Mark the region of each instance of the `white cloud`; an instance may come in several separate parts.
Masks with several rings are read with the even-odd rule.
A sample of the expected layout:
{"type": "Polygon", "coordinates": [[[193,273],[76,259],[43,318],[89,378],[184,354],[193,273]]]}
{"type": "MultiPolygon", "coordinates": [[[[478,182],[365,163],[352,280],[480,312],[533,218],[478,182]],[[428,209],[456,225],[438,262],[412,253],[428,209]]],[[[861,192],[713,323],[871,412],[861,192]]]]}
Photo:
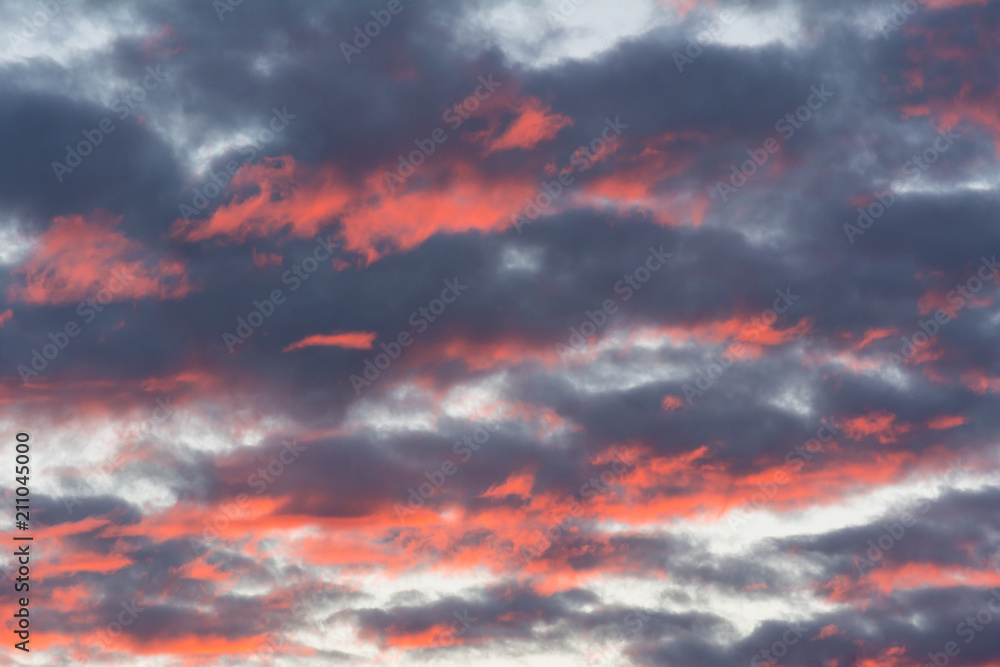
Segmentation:
{"type": "Polygon", "coordinates": [[[628,39],[639,37],[656,27],[675,21],[673,13],[664,11],[655,0],[634,0],[626,3],[607,0],[547,0],[529,5],[511,1],[471,11],[458,26],[457,35],[462,49],[486,49],[498,46],[503,50],[510,64],[539,68],[549,67],[565,59],[584,59],[596,57],[628,39]]]}

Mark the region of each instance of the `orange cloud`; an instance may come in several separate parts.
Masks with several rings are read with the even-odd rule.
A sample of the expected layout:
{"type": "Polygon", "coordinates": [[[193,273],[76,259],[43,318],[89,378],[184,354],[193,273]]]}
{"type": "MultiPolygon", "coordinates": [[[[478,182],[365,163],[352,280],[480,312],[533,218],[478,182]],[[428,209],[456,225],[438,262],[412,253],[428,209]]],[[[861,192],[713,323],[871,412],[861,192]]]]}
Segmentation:
{"type": "Polygon", "coordinates": [[[36,248],[24,263],[12,270],[12,275],[22,277],[24,282],[8,287],[7,296],[10,300],[34,304],[65,305],[92,297],[103,303],[150,297],[162,300],[182,298],[195,289],[188,281],[184,262],[177,260],[155,258],[147,248],[114,229],[122,217],[112,217],[99,210],[88,218],[79,215],[55,218],[51,227],[37,239],[36,248]]]}
{"type": "Polygon", "coordinates": [[[232,241],[242,242],[251,237],[263,238],[271,237],[288,228],[294,236],[307,237],[313,235],[323,223],[328,222],[354,198],[353,190],[331,169],[309,171],[299,168],[295,160],[289,157],[264,158],[262,163],[242,166],[228,186],[229,190],[257,190],[253,193],[236,197],[226,205],[219,207],[207,221],[175,220],[171,230],[172,236],[191,242],[223,237],[232,241]]]}
{"type": "MultiPolygon", "coordinates": [[[[227,190],[235,196],[204,220],[176,219],[171,228],[171,236],[190,242],[214,240],[224,243],[242,243],[251,238],[273,238],[284,233],[305,239],[338,221],[345,249],[360,253],[368,263],[390,253],[409,250],[437,233],[498,232],[514,224],[514,220],[539,193],[539,175],[530,168],[518,173],[484,175],[479,165],[462,159],[430,161],[421,167],[421,182],[408,181],[405,187],[389,186],[384,169],[376,169],[357,178],[348,178],[334,165],[314,167],[299,164],[289,156],[264,158],[260,163],[241,167],[227,190]]],[[[689,184],[680,181],[694,160],[695,151],[711,138],[697,133],[677,133],[652,139],[639,156],[618,160],[616,140],[597,155],[577,151],[564,168],[550,162],[543,171],[548,175],[578,171],[603,160],[615,160],[618,173],[594,177],[544,211],[548,215],[570,205],[616,206],[623,210],[639,207],[650,210],[660,224],[701,223],[710,203],[707,195],[691,193],[689,184]],[[663,184],[677,179],[677,188],[665,188],[663,184]]],[[[573,123],[571,118],[551,113],[551,109],[534,98],[514,99],[497,94],[476,114],[488,118],[490,129],[463,134],[464,139],[484,145],[487,153],[515,148],[531,148],[554,137],[558,130],[573,123]],[[518,115],[511,125],[497,136],[501,114],[513,109],[518,115]]]]}
{"type": "Polygon", "coordinates": [[[988,0],[927,0],[928,7],[935,9],[949,9],[968,5],[981,4],[985,5],[988,0]]]}
{"type": "Polygon", "coordinates": [[[543,142],[553,139],[560,129],[575,124],[572,118],[552,112],[551,107],[543,104],[538,98],[529,97],[516,102],[514,109],[518,115],[508,128],[497,137],[491,138],[496,128],[486,131],[490,134],[479,135],[486,144],[485,154],[517,148],[530,149],[543,142]]]}
{"type": "MultiPolygon", "coordinates": [[[[914,82],[920,82],[923,94],[933,86],[942,87],[953,83],[941,74],[943,66],[958,67],[970,72],[967,76],[972,77],[974,69],[982,66],[984,53],[990,53],[995,47],[995,31],[987,26],[977,24],[970,30],[970,34],[958,33],[946,27],[911,25],[904,27],[907,36],[917,38],[925,44],[921,48],[911,47],[906,50],[906,57],[913,65],[914,72],[909,68],[904,70],[904,77],[912,89],[914,82]]],[[[901,103],[903,115],[910,115],[916,112],[927,113],[936,119],[935,125],[942,130],[954,129],[964,123],[975,124],[993,136],[995,150],[1000,152],[1000,122],[995,113],[1000,97],[1000,93],[989,87],[974,87],[970,81],[965,81],[956,94],[952,91],[936,96],[921,95],[919,107],[907,102],[901,103]]],[[[928,0],[930,7],[936,10],[951,8],[972,4],[984,4],[986,0],[928,0]]]]}
{"type": "Polygon", "coordinates": [[[258,253],[255,248],[252,253],[253,266],[257,268],[264,268],[268,266],[280,266],[282,262],[282,257],[278,254],[266,252],[258,253]]]}
{"type": "Polygon", "coordinates": [[[504,483],[494,485],[481,495],[483,497],[501,499],[512,494],[524,498],[528,498],[531,494],[531,490],[534,485],[534,477],[531,473],[523,472],[510,476],[504,483]]]}
{"type": "Polygon", "coordinates": [[[927,422],[928,427],[935,430],[943,430],[953,428],[965,424],[967,421],[966,417],[962,415],[956,415],[952,416],[943,416],[932,419],[927,422]]]}
{"type": "Polygon", "coordinates": [[[679,397],[673,396],[665,396],[662,401],[661,407],[665,411],[672,411],[682,406],[682,401],[679,397]]]}
{"type": "Polygon", "coordinates": [[[371,349],[377,333],[373,332],[338,332],[328,335],[318,334],[312,335],[283,348],[282,352],[288,352],[309,347],[329,346],[350,349],[371,349]]]}
{"type": "Polygon", "coordinates": [[[864,347],[869,343],[875,340],[885,338],[895,333],[897,329],[891,328],[871,328],[865,331],[863,338],[858,344],[855,349],[860,349],[864,347]]]}
{"type": "Polygon", "coordinates": [[[770,324],[763,323],[758,314],[752,318],[738,314],[726,320],[719,320],[691,323],[678,326],[658,327],[659,332],[676,340],[694,340],[716,344],[729,341],[741,343],[746,350],[741,354],[732,353],[736,356],[756,356],[758,346],[776,346],[802,338],[811,331],[813,323],[812,318],[803,318],[794,326],[784,329],[774,329],[777,319],[770,324]]]}
{"type": "Polygon", "coordinates": [[[313,236],[325,225],[339,218],[346,249],[363,253],[369,263],[391,251],[409,250],[438,232],[499,231],[511,224],[511,214],[523,207],[525,198],[537,194],[537,186],[532,179],[485,178],[470,164],[455,162],[423,168],[432,183],[424,189],[388,189],[382,171],[372,172],[361,185],[352,185],[331,166],[317,168],[303,167],[290,157],[264,158],[263,163],[243,166],[234,178],[230,187],[238,191],[251,190],[252,194],[238,196],[216,210],[208,220],[176,220],[171,229],[171,236],[190,242],[217,239],[223,242],[243,242],[250,238],[270,238],[284,232],[303,239],[313,236]]]}
{"type": "Polygon", "coordinates": [[[845,420],[842,428],[850,438],[857,440],[869,435],[876,435],[881,444],[893,443],[897,441],[897,436],[913,430],[910,424],[895,424],[896,415],[883,411],[877,411],[858,417],[845,420]]]}
{"type": "Polygon", "coordinates": [[[982,369],[974,369],[963,373],[960,379],[962,383],[967,387],[978,394],[995,393],[1000,393],[1000,377],[987,375],[982,369]]]}
{"type": "Polygon", "coordinates": [[[700,227],[711,203],[709,194],[692,189],[686,178],[695,163],[699,149],[711,142],[711,137],[699,132],[686,131],[643,138],[641,153],[619,156],[619,150],[623,144],[620,140],[611,142],[604,151],[597,154],[580,151],[573,156],[572,164],[579,165],[581,158],[589,164],[614,159],[614,170],[596,175],[581,187],[581,197],[603,207],[611,202],[623,213],[634,208],[647,209],[658,224],[673,226],[688,223],[700,227]]]}

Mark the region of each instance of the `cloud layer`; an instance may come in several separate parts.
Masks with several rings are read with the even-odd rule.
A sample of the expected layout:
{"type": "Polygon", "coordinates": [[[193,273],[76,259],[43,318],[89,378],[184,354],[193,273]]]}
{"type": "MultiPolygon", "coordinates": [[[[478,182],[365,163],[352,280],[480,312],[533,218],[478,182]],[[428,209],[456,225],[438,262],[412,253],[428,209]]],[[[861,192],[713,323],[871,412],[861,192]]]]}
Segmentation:
{"type": "MultiPolygon", "coordinates": [[[[5,433],[0,459],[14,461],[16,432],[32,434],[32,653],[11,650],[13,664],[94,665],[398,664],[865,667],[1000,666],[997,302],[1000,242],[997,183],[999,5],[981,1],[874,2],[586,2],[100,3],[0,4],[0,146],[0,400],[5,433]]],[[[2,555],[0,606],[16,608],[12,555],[2,555]]],[[[0,480],[12,507],[16,483],[0,480]]]]}

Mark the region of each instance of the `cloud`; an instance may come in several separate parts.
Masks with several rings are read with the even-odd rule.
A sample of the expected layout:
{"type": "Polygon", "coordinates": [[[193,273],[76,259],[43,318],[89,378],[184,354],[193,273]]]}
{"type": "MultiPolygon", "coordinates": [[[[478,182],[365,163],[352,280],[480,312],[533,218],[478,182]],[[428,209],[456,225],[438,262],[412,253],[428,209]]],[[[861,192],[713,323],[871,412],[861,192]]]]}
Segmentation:
{"type": "MultiPolygon", "coordinates": [[[[31,432],[32,531],[45,547],[31,573],[43,590],[31,643],[51,664],[245,664],[259,651],[298,667],[338,662],[503,664],[745,664],[768,651],[787,665],[918,665],[956,640],[963,663],[988,666],[1000,650],[995,634],[955,626],[985,607],[998,583],[997,442],[1000,371],[996,341],[1000,216],[995,205],[997,72],[990,58],[1000,17],[991,3],[931,0],[883,31],[897,4],[754,2],[480,2],[325,4],[231,3],[209,4],[62,5],[19,51],[0,45],[1,216],[0,401],[9,432],[31,432]],[[104,117],[117,128],[61,182],[50,166],[104,117]],[[121,119],[114,106],[156,65],[168,82],[121,119]],[[52,358],[82,300],[102,309],[52,358]],[[812,88],[835,93],[804,122],[797,115],[812,88]],[[747,178],[734,197],[717,195],[734,170],[747,178]],[[350,376],[367,369],[379,381],[356,393],[350,376]],[[441,311],[445,280],[468,287],[441,311]],[[223,334],[254,330],[232,355],[223,334]],[[45,371],[24,384],[15,369],[34,362],[45,371]],[[345,63],[340,42],[371,41],[345,63]],[[370,369],[374,349],[394,358],[387,368],[370,369]],[[81,20],[103,28],[70,36],[81,20]],[[863,225],[864,233],[848,241],[844,225],[863,225]],[[671,254],[655,272],[649,254],[671,254]],[[692,59],[679,73],[676,53],[692,59]]],[[[5,4],[0,17],[19,36],[32,16],[5,4]]],[[[9,555],[0,557],[0,578],[14,573],[9,555]]],[[[0,444],[0,460],[17,456],[9,439],[0,444]]],[[[15,604],[5,582],[0,601],[15,604]]]]}
{"type": "Polygon", "coordinates": [[[7,297],[12,301],[37,305],[44,304],[63,305],[95,297],[103,304],[116,301],[152,298],[162,300],[183,298],[196,288],[190,282],[182,260],[157,257],[139,242],[128,238],[116,228],[122,219],[99,211],[87,217],[81,215],[55,218],[48,230],[37,239],[30,255],[11,271],[18,281],[7,288],[7,297]]]}
{"type": "Polygon", "coordinates": [[[346,349],[371,349],[377,332],[338,332],[330,335],[317,334],[307,337],[282,349],[283,353],[309,347],[325,346],[338,347],[346,349]]]}

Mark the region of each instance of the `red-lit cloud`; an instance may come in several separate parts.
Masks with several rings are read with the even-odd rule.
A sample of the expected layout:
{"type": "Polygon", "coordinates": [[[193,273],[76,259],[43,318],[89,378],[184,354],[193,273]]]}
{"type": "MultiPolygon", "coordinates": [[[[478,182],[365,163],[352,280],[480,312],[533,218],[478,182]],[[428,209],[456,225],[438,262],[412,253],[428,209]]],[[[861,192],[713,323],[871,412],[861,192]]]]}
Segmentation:
{"type": "Polygon", "coordinates": [[[158,257],[139,242],[128,238],[116,228],[122,220],[98,211],[88,217],[78,215],[56,218],[48,230],[37,239],[35,247],[28,259],[12,271],[16,282],[7,289],[7,299],[38,305],[42,304],[63,305],[94,297],[102,303],[147,298],[162,300],[183,298],[196,289],[189,280],[184,261],[158,257]]]}
{"type": "Polygon", "coordinates": [[[338,332],[330,335],[318,334],[308,336],[297,342],[284,347],[281,351],[286,352],[312,347],[338,347],[346,349],[371,349],[373,342],[377,336],[377,332],[338,332]]]}

